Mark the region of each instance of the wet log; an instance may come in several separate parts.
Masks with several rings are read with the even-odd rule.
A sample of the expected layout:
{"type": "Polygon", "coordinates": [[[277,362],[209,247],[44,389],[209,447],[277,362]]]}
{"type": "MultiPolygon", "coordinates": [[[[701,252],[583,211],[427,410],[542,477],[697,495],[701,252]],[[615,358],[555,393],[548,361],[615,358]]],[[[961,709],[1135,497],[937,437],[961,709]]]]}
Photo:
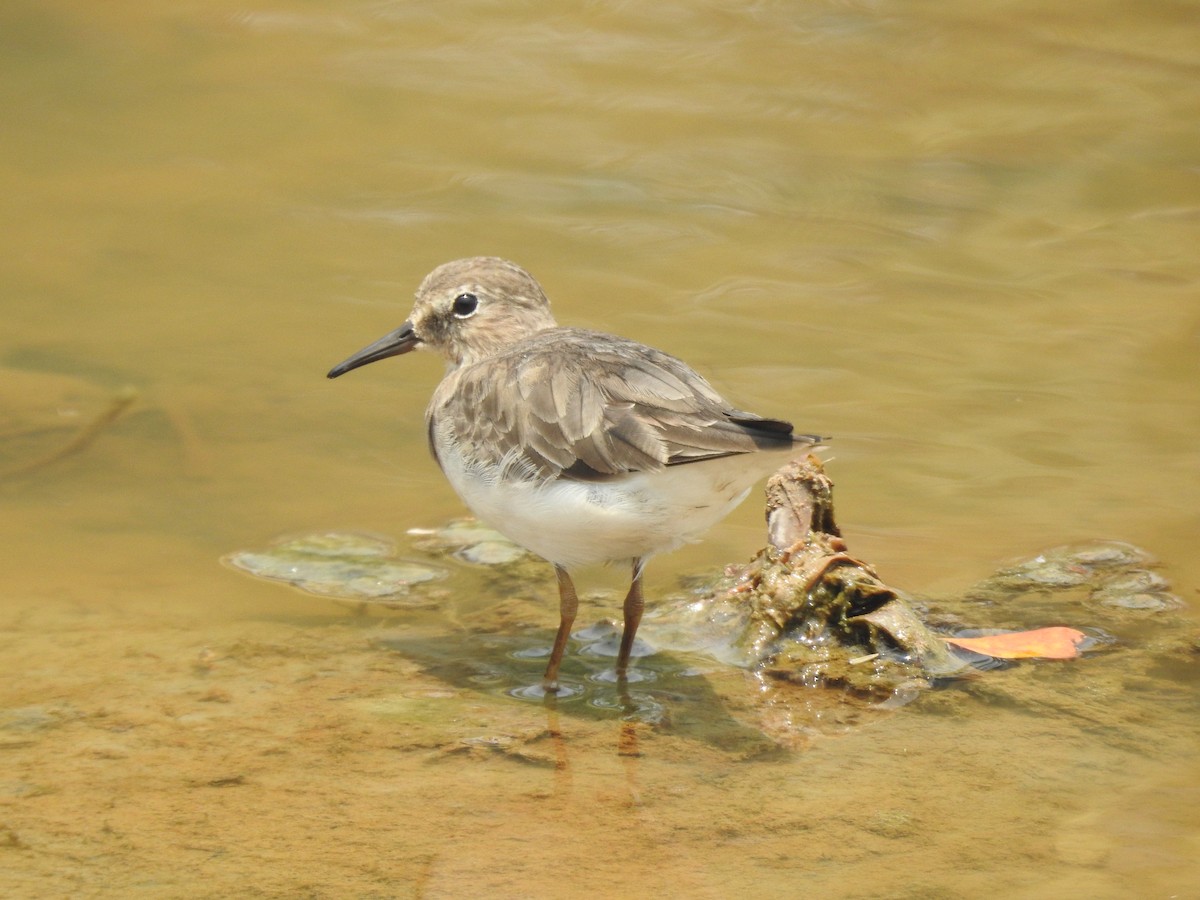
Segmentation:
{"type": "Polygon", "coordinates": [[[768,543],[741,573],[729,596],[745,606],[746,626],[739,641],[742,657],[772,677],[809,684],[838,684],[874,695],[892,695],[899,685],[918,679],[926,681],[962,672],[968,665],[950,651],[943,640],[924,624],[902,592],[884,583],[869,564],[851,555],[835,520],[832,482],[817,456],[793,461],[773,475],[766,486],[768,543]]]}

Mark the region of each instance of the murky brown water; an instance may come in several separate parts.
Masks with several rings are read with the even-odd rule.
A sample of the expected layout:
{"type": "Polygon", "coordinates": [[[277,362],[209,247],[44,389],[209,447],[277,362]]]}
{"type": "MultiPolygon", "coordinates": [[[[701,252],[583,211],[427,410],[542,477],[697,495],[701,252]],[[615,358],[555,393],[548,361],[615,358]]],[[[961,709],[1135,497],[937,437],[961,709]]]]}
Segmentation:
{"type": "MultiPolygon", "coordinates": [[[[0,185],[3,432],[0,609],[0,892],[7,896],[739,896],[1197,896],[1200,819],[1195,663],[1165,662],[1149,678],[1113,672],[1113,657],[1017,668],[953,704],[937,693],[867,726],[779,755],[754,738],[741,675],[713,665],[656,730],[578,705],[551,712],[455,674],[464,662],[502,665],[507,651],[470,631],[471,598],[448,596],[443,608],[369,619],[219,567],[218,557],[286,533],[339,528],[394,534],[447,521],[462,510],[424,451],[420,414],[440,371],[433,358],[404,358],[329,384],[325,369],[403,319],[415,284],[435,263],[476,252],[511,256],[540,277],[564,322],[623,332],[685,357],[742,405],[835,437],[830,464],[850,545],[895,585],[947,593],[985,576],[1003,559],[1067,541],[1115,537],[1150,549],[1193,607],[1200,582],[1200,292],[1200,96],[1194,8],[1165,2],[1117,4],[615,4],[243,3],[104,4],[15,0],[0,10],[0,185]],[[20,475],[14,470],[48,456],[127,384],[138,401],[78,452],[20,475]],[[1119,729],[1091,714],[1109,693],[1130,712],[1119,729]],[[1005,702],[1025,680],[1059,702],[1005,702]]],[[[653,563],[651,596],[687,573],[746,556],[761,543],[758,506],[750,502],[704,543],[653,563]]],[[[549,635],[556,617],[546,581],[521,598],[515,633],[549,635]]],[[[1146,657],[1165,636],[1142,627],[1126,638],[1146,657]]],[[[621,573],[597,572],[580,581],[613,588],[621,573]]]]}

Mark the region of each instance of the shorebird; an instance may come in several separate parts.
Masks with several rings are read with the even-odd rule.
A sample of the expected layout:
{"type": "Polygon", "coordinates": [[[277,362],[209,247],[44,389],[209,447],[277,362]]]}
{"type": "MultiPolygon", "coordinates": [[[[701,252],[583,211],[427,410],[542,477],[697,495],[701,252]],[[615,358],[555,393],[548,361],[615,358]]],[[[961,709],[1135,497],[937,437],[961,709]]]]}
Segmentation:
{"type": "Polygon", "coordinates": [[[372,362],[426,347],[442,355],[448,367],[425,413],[430,452],[459,496],[480,520],[553,565],[559,590],[560,622],[543,679],[544,690],[557,692],[559,668],[579,604],[569,569],[586,564],[629,561],[633,572],[623,607],[624,626],[616,664],[617,677],[625,680],[633,643],[644,609],[642,574],[647,559],[696,540],[744,499],[756,481],[821,440],[816,434],[794,434],[792,424],[736,409],[683,361],[635,341],[602,332],[557,326],[544,290],[528,272],[511,262],[491,256],[450,261],[433,270],[419,285],[410,317],[400,327],[346,359],[327,373],[330,379],[372,362]]]}

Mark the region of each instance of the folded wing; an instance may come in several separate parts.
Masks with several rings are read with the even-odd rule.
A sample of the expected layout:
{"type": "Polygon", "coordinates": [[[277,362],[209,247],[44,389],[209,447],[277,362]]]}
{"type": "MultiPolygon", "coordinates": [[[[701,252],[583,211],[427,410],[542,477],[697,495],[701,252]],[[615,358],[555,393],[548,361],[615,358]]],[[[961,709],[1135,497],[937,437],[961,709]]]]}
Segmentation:
{"type": "Polygon", "coordinates": [[[471,461],[515,470],[526,477],[594,479],[765,449],[817,443],[816,435],[792,435],[793,425],[732,408],[706,381],[678,359],[635,342],[605,334],[565,328],[539,333],[537,342],[524,341],[482,364],[461,369],[458,378],[444,382],[429,409],[431,436],[440,416],[454,416],[461,450],[471,461]]]}

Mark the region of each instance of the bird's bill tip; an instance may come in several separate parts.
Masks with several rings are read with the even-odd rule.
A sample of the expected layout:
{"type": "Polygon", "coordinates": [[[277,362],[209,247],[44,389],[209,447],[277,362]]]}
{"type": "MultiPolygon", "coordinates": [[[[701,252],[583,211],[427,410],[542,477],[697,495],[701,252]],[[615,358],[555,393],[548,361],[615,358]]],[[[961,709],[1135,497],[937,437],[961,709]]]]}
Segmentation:
{"type": "Polygon", "coordinates": [[[420,344],[420,339],[416,336],[411,322],[406,322],[400,327],[352,355],[331,369],[327,374],[328,378],[333,379],[353,369],[390,357],[410,352],[420,344]]]}

